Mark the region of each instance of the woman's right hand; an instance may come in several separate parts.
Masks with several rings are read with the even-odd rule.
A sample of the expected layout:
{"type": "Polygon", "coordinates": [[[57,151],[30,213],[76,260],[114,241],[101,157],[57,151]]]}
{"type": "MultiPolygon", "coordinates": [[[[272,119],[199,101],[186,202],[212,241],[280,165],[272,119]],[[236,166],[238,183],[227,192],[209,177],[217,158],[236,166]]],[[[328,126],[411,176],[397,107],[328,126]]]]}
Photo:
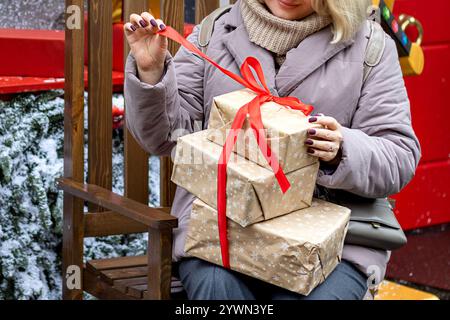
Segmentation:
{"type": "Polygon", "coordinates": [[[140,15],[136,14],[132,14],[130,17],[130,22],[126,23],[124,26],[125,35],[130,47],[132,53],[136,61],[140,80],[149,84],[154,85],[160,81],[164,71],[164,66],[168,45],[168,39],[155,33],[161,30],[165,29],[166,27],[162,20],[156,19],[148,12],[145,12],[140,15]]]}

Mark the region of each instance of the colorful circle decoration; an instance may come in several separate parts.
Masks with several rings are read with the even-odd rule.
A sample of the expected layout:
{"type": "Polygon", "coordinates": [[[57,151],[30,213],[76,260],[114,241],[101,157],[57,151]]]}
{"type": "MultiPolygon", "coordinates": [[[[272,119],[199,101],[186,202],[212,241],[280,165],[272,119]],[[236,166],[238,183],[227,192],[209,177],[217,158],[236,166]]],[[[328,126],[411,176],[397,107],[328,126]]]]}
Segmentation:
{"type": "Polygon", "coordinates": [[[399,31],[399,27],[397,21],[395,20],[393,20],[391,25],[392,29],[394,32],[395,33],[397,33],[399,31]]]}
{"type": "Polygon", "coordinates": [[[385,7],[384,7],[382,11],[383,16],[386,21],[388,21],[390,19],[391,15],[389,8],[385,7]]]}
{"type": "Polygon", "coordinates": [[[404,32],[402,36],[402,41],[403,45],[407,45],[409,41],[409,40],[406,34],[404,32]]]}

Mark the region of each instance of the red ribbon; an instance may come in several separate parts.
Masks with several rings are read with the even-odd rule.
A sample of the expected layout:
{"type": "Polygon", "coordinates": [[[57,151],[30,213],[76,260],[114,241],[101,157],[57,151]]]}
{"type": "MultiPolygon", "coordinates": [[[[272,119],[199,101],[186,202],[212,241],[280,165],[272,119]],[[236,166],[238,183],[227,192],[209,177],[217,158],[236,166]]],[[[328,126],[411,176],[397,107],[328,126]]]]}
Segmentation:
{"type": "Polygon", "coordinates": [[[242,76],[237,75],[222,67],[205,54],[171,27],[165,29],[157,33],[162,35],[180,44],[192,52],[200,56],[231,78],[245,87],[254,91],[257,95],[253,100],[240,108],[235,117],[223,148],[218,165],[217,196],[218,224],[223,267],[230,269],[227,230],[226,205],[227,165],[232,151],[236,143],[239,132],[242,128],[246,119],[248,118],[251,128],[256,138],[258,145],[273,171],[283,194],[290,188],[290,184],[279,164],[277,155],[270,148],[263,133],[264,127],[262,121],[260,108],[264,103],[272,101],[284,106],[301,111],[306,115],[310,115],[313,110],[312,106],[304,104],[297,97],[281,97],[273,96],[267,86],[262,68],[260,62],[254,57],[248,57],[242,65],[240,71],[242,76]],[[259,84],[255,78],[251,69],[254,70],[261,84],[259,84]]]}

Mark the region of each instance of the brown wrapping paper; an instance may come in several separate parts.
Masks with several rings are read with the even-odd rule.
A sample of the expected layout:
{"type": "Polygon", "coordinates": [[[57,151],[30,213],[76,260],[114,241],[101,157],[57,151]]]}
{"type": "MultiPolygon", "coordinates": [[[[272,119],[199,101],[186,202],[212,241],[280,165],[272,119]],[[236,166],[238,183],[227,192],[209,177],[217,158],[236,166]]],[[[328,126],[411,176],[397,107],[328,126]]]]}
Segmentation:
{"type": "MultiPolygon", "coordinates": [[[[314,190],[319,164],[315,162],[301,169],[291,172],[286,175],[291,184],[291,188],[283,195],[274,175],[273,171],[262,167],[233,153],[227,167],[227,216],[234,221],[244,227],[260,221],[269,219],[310,206],[314,190]]],[[[206,130],[182,137],[178,140],[172,178],[173,182],[191,193],[214,208],[217,208],[217,166],[222,149],[222,147],[207,140],[208,130],[206,130]]]]}
{"type": "MultiPolygon", "coordinates": [[[[258,223],[245,228],[228,219],[228,230],[230,261],[231,269],[300,294],[307,295],[329,275],[340,261],[345,237],[350,216],[350,209],[320,200],[314,199],[311,207],[288,214],[274,219],[258,223]]],[[[185,248],[187,254],[218,265],[222,265],[217,222],[217,211],[198,199],[193,204],[185,248]]]]}
{"type": "MultiPolygon", "coordinates": [[[[290,172],[317,162],[317,158],[312,156],[307,153],[307,148],[304,143],[307,137],[307,130],[311,128],[320,128],[320,125],[309,123],[307,117],[300,111],[287,108],[280,105],[274,102],[267,102],[261,108],[261,114],[267,140],[270,147],[278,156],[279,162],[285,173],[290,172]]],[[[255,93],[247,89],[236,91],[221,96],[215,97],[212,105],[208,127],[209,130],[208,139],[222,146],[224,145],[228,133],[234,118],[239,108],[249,102],[255,97],[255,93]]],[[[243,129],[238,138],[234,151],[240,155],[266,168],[270,168],[267,162],[259,148],[253,133],[249,127],[248,121],[246,121],[243,129]]]]}

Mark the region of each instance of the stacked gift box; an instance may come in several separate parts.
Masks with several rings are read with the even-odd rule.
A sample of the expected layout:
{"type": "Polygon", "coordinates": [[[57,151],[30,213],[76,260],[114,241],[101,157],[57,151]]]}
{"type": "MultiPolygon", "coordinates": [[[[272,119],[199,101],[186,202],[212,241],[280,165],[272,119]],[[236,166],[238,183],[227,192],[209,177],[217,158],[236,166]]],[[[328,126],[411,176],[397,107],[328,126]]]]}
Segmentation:
{"type": "MultiPolygon", "coordinates": [[[[273,168],[269,165],[254,135],[247,119],[239,133],[227,166],[226,207],[230,264],[231,269],[301,294],[307,295],[328,276],[339,263],[350,216],[350,209],[312,198],[319,168],[318,159],[308,154],[304,142],[307,137],[307,130],[319,126],[308,122],[308,118],[300,111],[287,108],[274,102],[267,102],[260,107],[265,138],[290,183],[290,188],[283,193],[274,174],[273,168]]],[[[197,197],[193,205],[185,249],[187,254],[219,265],[223,264],[218,227],[217,196],[218,163],[228,134],[235,116],[240,108],[255,98],[256,94],[246,89],[215,97],[211,110],[208,130],[178,138],[172,181],[197,197]]]]}

